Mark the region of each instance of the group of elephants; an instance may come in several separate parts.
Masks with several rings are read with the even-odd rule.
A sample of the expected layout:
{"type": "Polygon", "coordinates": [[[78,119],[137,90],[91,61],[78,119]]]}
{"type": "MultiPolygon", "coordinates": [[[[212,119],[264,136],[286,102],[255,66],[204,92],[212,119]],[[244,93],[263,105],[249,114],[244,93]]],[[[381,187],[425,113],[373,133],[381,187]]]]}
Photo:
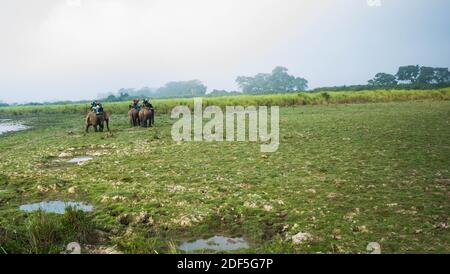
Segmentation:
{"type": "Polygon", "coordinates": [[[129,121],[131,126],[137,126],[139,125],[143,127],[153,126],[154,124],[154,110],[153,108],[145,107],[145,106],[138,110],[130,106],[130,111],[129,109],[128,115],[129,121]]]}
{"type": "MultiPolygon", "coordinates": [[[[154,109],[146,107],[143,107],[139,110],[135,109],[130,106],[130,111],[129,109],[128,115],[129,121],[131,126],[139,126],[146,127],[150,126],[150,127],[154,125],[154,109]]],[[[95,111],[91,111],[87,114],[86,121],[86,131],[87,133],[91,125],[94,129],[96,133],[98,131],[103,132],[105,124],[108,131],[109,131],[109,121],[111,114],[110,112],[95,113],[95,111]]]]}

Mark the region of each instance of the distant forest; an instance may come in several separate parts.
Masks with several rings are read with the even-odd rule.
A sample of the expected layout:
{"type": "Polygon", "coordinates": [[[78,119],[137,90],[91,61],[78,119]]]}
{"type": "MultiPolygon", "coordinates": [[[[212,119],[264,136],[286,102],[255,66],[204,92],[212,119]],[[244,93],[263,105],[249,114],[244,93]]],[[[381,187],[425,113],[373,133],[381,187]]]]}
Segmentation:
{"type": "MultiPolygon", "coordinates": [[[[253,76],[238,76],[235,80],[241,91],[214,90],[207,94],[207,86],[199,80],[181,81],[175,81],[167,83],[162,87],[156,88],[144,87],[139,89],[131,88],[123,88],[115,92],[99,94],[97,99],[106,102],[126,101],[136,98],[186,98],[204,96],[226,96],[299,92],[345,91],[354,91],[384,89],[402,89],[407,90],[436,89],[450,87],[450,73],[448,68],[438,68],[416,65],[400,66],[395,75],[382,72],[378,73],[364,85],[360,85],[323,87],[308,90],[308,81],[304,78],[290,75],[287,68],[279,66],[274,68],[271,73],[259,73],[253,76]]],[[[73,103],[72,101],[61,101],[50,103],[28,103],[23,105],[37,105],[50,104],[73,103]]],[[[0,101],[0,107],[9,105],[0,101]]],[[[77,102],[86,102],[86,100],[77,102]]]]}
{"type": "Polygon", "coordinates": [[[211,93],[206,93],[207,87],[199,80],[171,82],[160,88],[151,88],[145,87],[141,89],[122,89],[117,92],[99,96],[104,101],[119,101],[130,100],[137,97],[164,98],[206,96],[233,96],[237,95],[266,94],[293,92],[298,92],[347,91],[354,91],[384,89],[403,89],[407,90],[416,89],[436,89],[450,87],[450,73],[448,68],[437,68],[415,65],[399,67],[398,72],[394,75],[382,72],[378,73],[364,85],[338,86],[324,87],[308,90],[308,81],[301,77],[297,77],[288,74],[288,69],[284,67],[279,66],[273,69],[271,73],[260,73],[253,76],[237,76],[236,82],[242,91],[213,90],[211,93]]]}

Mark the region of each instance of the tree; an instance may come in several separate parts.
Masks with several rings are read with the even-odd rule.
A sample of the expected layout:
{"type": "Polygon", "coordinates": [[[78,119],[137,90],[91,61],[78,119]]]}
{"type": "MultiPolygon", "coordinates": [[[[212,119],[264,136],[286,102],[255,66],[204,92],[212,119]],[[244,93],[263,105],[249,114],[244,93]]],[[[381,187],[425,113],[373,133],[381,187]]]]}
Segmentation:
{"type": "Polygon", "coordinates": [[[171,82],[167,83],[164,87],[159,88],[156,93],[157,96],[166,97],[187,97],[202,96],[206,94],[207,88],[201,81],[197,80],[192,80],[190,81],[185,81],[171,82]]]}
{"type": "Polygon", "coordinates": [[[416,82],[419,83],[431,83],[434,81],[434,77],[435,69],[431,67],[426,67],[424,66],[420,68],[419,76],[417,78],[416,82]]]}
{"type": "Polygon", "coordinates": [[[416,82],[420,72],[420,68],[417,64],[416,66],[411,65],[409,66],[403,66],[399,67],[399,69],[396,75],[397,79],[400,81],[409,81],[410,83],[414,83],[416,82]]]}
{"type": "Polygon", "coordinates": [[[294,90],[299,91],[303,91],[307,89],[308,87],[308,81],[305,79],[300,77],[296,77],[293,82],[294,84],[294,90]]]}
{"type": "Polygon", "coordinates": [[[253,78],[251,77],[242,76],[238,76],[235,80],[241,90],[245,93],[251,93],[253,88],[253,78]]]}
{"type": "Polygon", "coordinates": [[[383,73],[377,73],[374,78],[374,79],[368,81],[368,84],[372,86],[390,86],[397,85],[398,81],[397,81],[395,76],[391,74],[383,73]]]}
{"type": "Polygon", "coordinates": [[[434,73],[434,81],[439,84],[440,83],[450,83],[450,73],[448,68],[435,68],[434,73]]]}
{"type": "Polygon", "coordinates": [[[450,82],[450,73],[448,68],[438,68],[422,66],[422,67],[418,66],[406,66],[400,67],[396,75],[399,81],[407,81],[411,83],[428,84],[441,84],[450,82]]]}
{"type": "Polygon", "coordinates": [[[295,78],[287,73],[288,69],[284,67],[278,66],[272,70],[272,74],[269,77],[269,86],[271,91],[273,91],[284,92],[293,90],[293,81],[295,78]]]}
{"type": "Polygon", "coordinates": [[[236,80],[237,83],[244,93],[251,93],[278,92],[282,92],[301,91],[306,90],[308,86],[308,82],[306,79],[299,77],[295,77],[287,73],[288,69],[284,67],[279,66],[274,68],[270,74],[266,73],[260,73],[252,77],[242,76],[238,76],[236,80]]]}

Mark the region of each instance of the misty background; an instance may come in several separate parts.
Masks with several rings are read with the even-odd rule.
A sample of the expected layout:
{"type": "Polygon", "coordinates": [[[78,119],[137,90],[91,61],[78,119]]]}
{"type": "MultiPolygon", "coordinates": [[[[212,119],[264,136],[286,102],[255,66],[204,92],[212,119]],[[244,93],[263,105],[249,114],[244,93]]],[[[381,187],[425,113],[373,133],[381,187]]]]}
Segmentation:
{"type": "Polygon", "coordinates": [[[240,90],[235,80],[242,75],[252,76],[262,72],[269,73],[279,65],[289,69],[289,73],[307,79],[309,88],[341,85],[364,84],[379,71],[395,74],[399,65],[423,65],[435,67],[448,67],[450,62],[449,10],[450,0],[205,0],[39,0],[0,0],[0,100],[7,102],[20,102],[89,99],[125,88],[160,88],[173,81],[201,80],[209,90],[240,90]]]}

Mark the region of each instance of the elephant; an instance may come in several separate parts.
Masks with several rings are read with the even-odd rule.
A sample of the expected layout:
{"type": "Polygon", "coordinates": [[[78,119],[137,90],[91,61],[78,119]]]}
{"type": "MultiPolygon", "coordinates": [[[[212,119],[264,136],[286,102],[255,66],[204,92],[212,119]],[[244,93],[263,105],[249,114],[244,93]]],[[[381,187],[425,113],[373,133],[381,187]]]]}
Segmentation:
{"type": "Polygon", "coordinates": [[[154,109],[148,108],[149,107],[144,107],[140,110],[139,115],[140,122],[142,127],[152,126],[154,123],[154,109]]]}
{"type": "Polygon", "coordinates": [[[102,133],[104,129],[104,124],[106,123],[107,130],[110,131],[109,126],[109,119],[111,115],[109,112],[105,112],[97,114],[93,111],[92,111],[87,114],[86,121],[86,132],[88,132],[90,126],[93,126],[96,133],[99,129],[102,133]]]}
{"type": "Polygon", "coordinates": [[[134,108],[130,105],[130,109],[128,113],[129,120],[130,122],[130,126],[138,126],[140,123],[139,111],[138,110],[134,108]]]}

